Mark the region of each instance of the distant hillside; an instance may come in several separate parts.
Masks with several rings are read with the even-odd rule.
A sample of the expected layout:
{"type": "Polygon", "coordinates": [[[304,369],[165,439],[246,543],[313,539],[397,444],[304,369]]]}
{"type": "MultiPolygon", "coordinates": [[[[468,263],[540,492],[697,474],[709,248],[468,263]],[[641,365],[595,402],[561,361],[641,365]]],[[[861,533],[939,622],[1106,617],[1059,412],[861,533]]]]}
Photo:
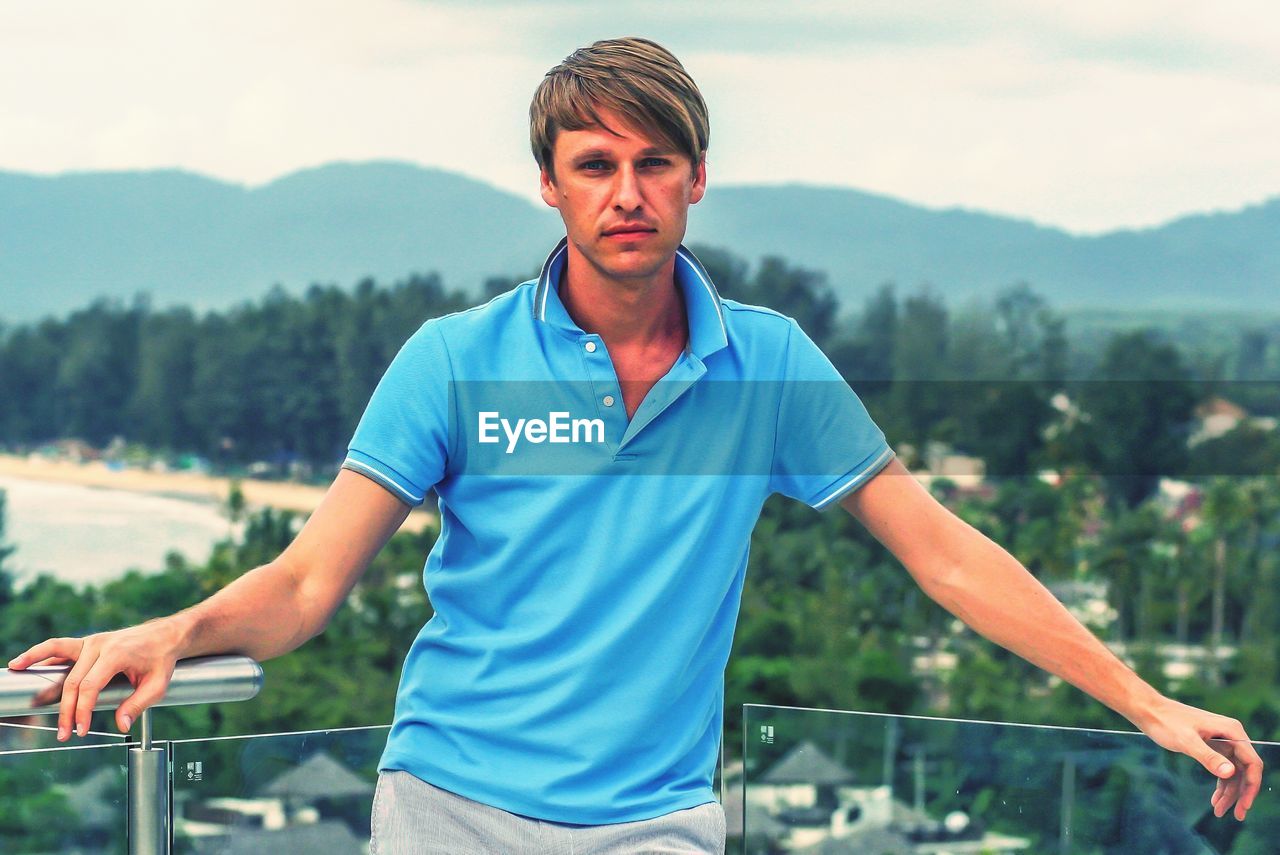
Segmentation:
{"type": "MultiPolygon", "coordinates": [[[[158,307],[178,302],[209,309],[260,296],[276,282],[296,291],[314,281],[349,285],[368,275],[387,283],[413,272],[440,271],[446,285],[475,291],[488,275],[522,276],[534,271],[562,231],[555,211],[457,174],[400,163],[332,164],[295,173],[254,190],[181,171],[78,173],[49,177],[0,172],[0,319],[21,321],[82,306],[98,295],[125,297],[147,290],[158,307]]],[[[722,246],[752,261],[771,253],[827,272],[844,305],[855,305],[882,282],[894,281],[907,291],[929,282],[952,303],[1024,279],[1061,308],[1272,310],[1280,308],[1280,198],[1233,213],[1189,216],[1154,229],[1081,237],[1021,220],[958,209],[934,210],[855,190],[791,185],[765,187],[715,186],[692,212],[687,242],[722,246]]]]}
{"type": "Polygon", "coordinates": [[[708,193],[694,222],[699,238],[749,252],[750,258],[766,253],[780,254],[826,271],[840,297],[860,299],[876,284],[890,279],[909,290],[928,282],[951,300],[990,292],[1023,279],[1061,308],[1189,309],[1244,310],[1280,308],[1280,197],[1236,213],[1190,216],[1151,230],[1114,232],[1095,237],[1081,237],[1026,221],[958,209],[934,210],[854,190],[790,185],[775,188],[729,187],[708,193]]]}
{"type": "Polygon", "coordinates": [[[381,163],[333,164],[292,174],[254,190],[179,171],[86,173],[47,177],[0,173],[0,318],[20,320],[77,308],[99,295],[128,297],[139,291],[150,291],[157,306],[179,301],[209,309],[260,296],[275,282],[295,290],[317,281],[348,286],[368,275],[386,283],[414,272],[440,271],[447,286],[476,289],[487,275],[519,275],[535,270],[560,233],[555,211],[539,212],[527,200],[455,174],[405,164],[381,163]]]}

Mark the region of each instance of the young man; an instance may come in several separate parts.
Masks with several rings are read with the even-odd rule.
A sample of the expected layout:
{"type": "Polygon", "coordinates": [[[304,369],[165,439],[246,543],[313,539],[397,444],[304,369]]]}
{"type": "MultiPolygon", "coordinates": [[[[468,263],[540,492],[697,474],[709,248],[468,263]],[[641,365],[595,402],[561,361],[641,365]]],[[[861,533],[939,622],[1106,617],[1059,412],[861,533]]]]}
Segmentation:
{"type": "Polygon", "coordinates": [[[792,319],[720,298],[701,264],[682,246],[688,208],[706,192],[707,112],[697,87],[673,55],[646,39],[619,39],[580,49],[545,76],[531,106],[531,140],[546,203],[558,209],[567,232],[536,278],[478,308],[429,321],[406,343],[379,384],[352,440],[347,459],[322,504],[284,554],[184,613],[118,632],[39,643],[10,664],[17,669],[54,655],[77,661],[62,691],[60,738],[85,731],[96,692],[116,673],[126,673],[138,688],[116,715],[121,730],[160,696],[178,658],[232,651],[263,659],[289,651],[320,631],[377,551],[430,489],[438,493],[443,532],[427,560],[425,580],[436,614],[421,631],[406,661],[374,805],[374,852],[721,852],[725,819],[710,790],[722,724],[722,683],[744,578],[750,532],[768,495],[781,492],[821,510],[841,504],[890,548],[925,591],[979,632],[1067,680],[1123,714],[1161,745],[1191,755],[1218,777],[1213,809],[1243,819],[1259,790],[1262,765],[1239,723],[1162,697],[1123,665],[1006,552],[944,509],[902,467],[854,394],[792,319]]]}

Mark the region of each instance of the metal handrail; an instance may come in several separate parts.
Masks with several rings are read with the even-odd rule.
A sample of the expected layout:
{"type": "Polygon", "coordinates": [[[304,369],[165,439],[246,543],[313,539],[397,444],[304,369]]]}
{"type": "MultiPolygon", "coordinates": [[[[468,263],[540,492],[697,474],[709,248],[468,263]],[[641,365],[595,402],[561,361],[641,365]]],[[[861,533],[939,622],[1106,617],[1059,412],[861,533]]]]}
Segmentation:
{"type": "MultiPolygon", "coordinates": [[[[169,795],[170,775],[166,747],[153,745],[150,707],[139,716],[140,746],[128,751],[128,843],[130,855],[166,855],[172,850],[169,795]]],[[[177,663],[165,694],[151,706],[169,706],[249,700],[257,695],[263,684],[263,669],[257,661],[245,656],[224,655],[186,659],[177,663]]],[[[33,699],[52,685],[60,686],[73,667],[69,664],[33,667],[21,671],[6,670],[0,674],[0,717],[51,713],[60,711],[58,702],[36,706],[33,699]]],[[[123,675],[118,675],[98,694],[94,711],[116,709],[135,689],[123,675]]]]}
{"type": "MultiPolygon", "coordinates": [[[[223,655],[187,659],[178,661],[165,695],[152,706],[171,706],[248,700],[256,696],[262,687],[263,671],[260,664],[247,656],[223,655]]],[[[60,709],[57,702],[37,707],[32,705],[34,697],[52,683],[61,683],[72,668],[70,664],[31,667],[21,671],[8,670],[0,671],[0,717],[55,713],[60,709]]],[[[115,710],[135,689],[123,675],[117,675],[99,695],[94,710],[115,710]]]]}

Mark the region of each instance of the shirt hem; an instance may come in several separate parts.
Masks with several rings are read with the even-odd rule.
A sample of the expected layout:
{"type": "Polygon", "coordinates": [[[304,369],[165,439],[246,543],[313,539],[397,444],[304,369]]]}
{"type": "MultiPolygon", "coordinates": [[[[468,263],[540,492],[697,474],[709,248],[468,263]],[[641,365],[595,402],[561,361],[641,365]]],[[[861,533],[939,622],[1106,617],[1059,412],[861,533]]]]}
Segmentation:
{"type": "Polygon", "coordinates": [[[481,804],[531,819],[573,825],[608,825],[652,819],[676,811],[692,808],[716,801],[714,791],[709,787],[704,791],[665,804],[634,808],[620,811],[588,807],[561,809],[503,794],[484,792],[472,783],[456,777],[447,771],[421,762],[420,758],[410,758],[401,754],[389,752],[379,762],[379,771],[401,770],[425,782],[481,804]]]}

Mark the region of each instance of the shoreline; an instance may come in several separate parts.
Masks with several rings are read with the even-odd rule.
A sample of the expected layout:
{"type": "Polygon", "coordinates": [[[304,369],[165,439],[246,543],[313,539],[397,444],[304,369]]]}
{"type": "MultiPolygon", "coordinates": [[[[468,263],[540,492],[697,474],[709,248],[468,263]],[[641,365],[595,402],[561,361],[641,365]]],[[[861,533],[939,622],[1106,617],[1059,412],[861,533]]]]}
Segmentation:
{"type": "MultiPolygon", "coordinates": [[[[79,486],[117,490],[220,505],[225,504],[230,491],[232,479],[186,472],[157,472],[135,469],[112,470],[100,462],[80,463],[6,454],[0,454],[0,476],[22,480],[71,484],[79,486]]],[[[319,504],[328,488],[294,483],[245,478],[238,481],[248,509],[267,507],[310,514],[319,504]]],[[[435,523],[435,513],[418,508],[411,511],[400,531],[418,533],[435,523]]]]}

